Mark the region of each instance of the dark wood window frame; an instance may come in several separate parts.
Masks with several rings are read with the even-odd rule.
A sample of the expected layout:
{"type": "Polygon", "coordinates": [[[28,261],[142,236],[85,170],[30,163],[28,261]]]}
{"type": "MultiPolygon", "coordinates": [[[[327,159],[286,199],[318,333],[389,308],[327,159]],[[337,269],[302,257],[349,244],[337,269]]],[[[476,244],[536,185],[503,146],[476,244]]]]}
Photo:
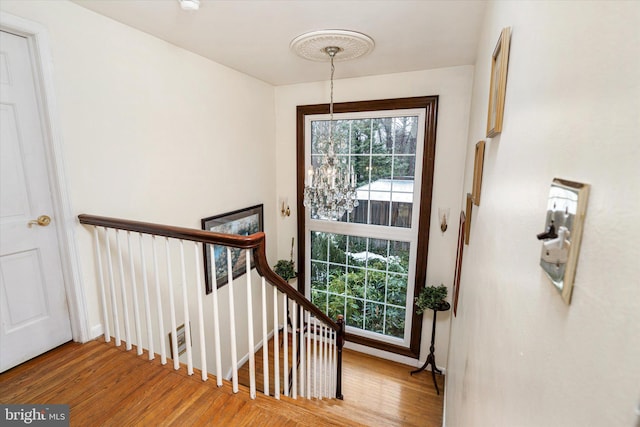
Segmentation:
{"type": "MultiPolygon", "coordinates": [[[[427,265],[434,169],[438,99],[437,95],[431,96],[337,103],[334,104],[334,112],[339,113],[407,109],[425,109],[425,129],[422,172],[421,203],[419,217],[416,270],[414,289],[414,295],[418,295],[426,280],[426,269],[427,265]]],[[[329,104],[315,104],[297,107],[296,129],[297,143],[297,210],[298,232],[298,287],[300,292],[305,293],[305,247],[306,237],[305,232],[306,218],[303,200],[305,173],[305,115],[329,114],[329,104]]],[[[422,328],[422,316],[415,313],[416,306],[412,305],[413,309],[412,318],[412,327],[409,347],[380,342],[369,338],[347,333],[345,338],[349,341],[378,349],[415,358],[419,357],[422,328]]]]}

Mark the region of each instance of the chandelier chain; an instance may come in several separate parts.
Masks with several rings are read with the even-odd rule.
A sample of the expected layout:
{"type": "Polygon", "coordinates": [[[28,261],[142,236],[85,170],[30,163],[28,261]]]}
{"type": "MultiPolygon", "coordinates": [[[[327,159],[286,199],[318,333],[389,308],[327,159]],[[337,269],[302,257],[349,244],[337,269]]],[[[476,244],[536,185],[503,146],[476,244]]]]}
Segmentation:
{"type": "Polygon", "coordinates": [[[334,93],[334,79],[335,69],[334,60],[334,56],[332,53],[330,56],[331,67],[330,88],[330,120],[332,123],[333,119],[333,113],[334,93]]]}
{"type": "Polygon", "coordinates": [[[329,143],[331,146],[332,152],[334,148],[333,145],[334,141],[333,138],[334,131],[333,133],[334,125],[333,119],[334,99],[334,79],[335,67],[334,63],[335,51],[328,51],[330,58],[331,69],[330,84],[330,118],[329,127],[330,125],[329,134],[329,143]]]}

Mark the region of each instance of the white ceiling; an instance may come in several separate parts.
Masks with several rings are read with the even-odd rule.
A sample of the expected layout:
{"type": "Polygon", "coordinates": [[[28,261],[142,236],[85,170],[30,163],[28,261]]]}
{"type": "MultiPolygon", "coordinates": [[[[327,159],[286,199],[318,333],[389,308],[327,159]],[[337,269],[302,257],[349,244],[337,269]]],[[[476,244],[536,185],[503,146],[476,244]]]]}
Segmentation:
{"type": "Polygon", "coordinates": [[[274,85],[281,85],[328,80],[329,65],[302,59],[289,50],[290,41],[304,32],[327,29],[345,29],[365,33],[374,39],[376,45],[372,53],[362,58],[336,64],[336,79],[474,64],[478,38],[486,4],[485,0],[207,0],[201,0],[200,11],[182,11],[177,0],[73,0],[77,4],[234,69],[274,85]]]}

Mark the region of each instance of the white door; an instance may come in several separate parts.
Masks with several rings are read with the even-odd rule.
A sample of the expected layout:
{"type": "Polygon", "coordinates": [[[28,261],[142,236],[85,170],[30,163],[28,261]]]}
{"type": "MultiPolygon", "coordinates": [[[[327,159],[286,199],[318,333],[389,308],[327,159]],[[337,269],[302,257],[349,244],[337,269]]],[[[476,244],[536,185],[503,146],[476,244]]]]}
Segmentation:
{"type": "Polygon", "coordinates": [[[47,165],[41,118],[35,86],[35,76],[29,44],[26,38],[2,31],[0,35],[0,293],[0,373],[70,340],[72,336],[62,271],[47,165]],[[50,217],[51,225],[47,225],[44,216],[50,217]],[[29,223],[41,217],[40,224],[29,223]]]}

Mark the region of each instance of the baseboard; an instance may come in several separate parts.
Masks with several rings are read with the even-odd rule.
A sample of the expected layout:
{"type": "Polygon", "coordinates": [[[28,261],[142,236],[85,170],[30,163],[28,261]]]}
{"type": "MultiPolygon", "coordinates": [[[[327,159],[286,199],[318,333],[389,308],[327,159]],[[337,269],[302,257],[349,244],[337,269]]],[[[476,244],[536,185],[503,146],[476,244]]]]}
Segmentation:
{"type": "Polygon", "coordinates": [[[91,340],[95,339],[104,334],[103,325],[101,324],[97,324],[99,325],[94,325],[90,330],[90,340],[91,340]]]}
{"type": "Polygon", "coordinates": [[[448,377],[445,376],[445,386],[443,392],[443,416],[442,427],[446,427],[446,417],[447,411],[446,413],[447,403],[447,394],[446,392],[448,388],[447,387],[448,377]]]}
{"type": "MultiPolygon", "coordinates": [[[[382,350],[376,349],[352,342],[346,342],[344,348],[371,355],[383,359],[407,365],[407,366],[419,368],[424,364],[424,361],[406,356],[400,355],[382,350]]],[[[446,369],[437,365],[437,369],[441,370],[444,376],[446,369]]]]}

